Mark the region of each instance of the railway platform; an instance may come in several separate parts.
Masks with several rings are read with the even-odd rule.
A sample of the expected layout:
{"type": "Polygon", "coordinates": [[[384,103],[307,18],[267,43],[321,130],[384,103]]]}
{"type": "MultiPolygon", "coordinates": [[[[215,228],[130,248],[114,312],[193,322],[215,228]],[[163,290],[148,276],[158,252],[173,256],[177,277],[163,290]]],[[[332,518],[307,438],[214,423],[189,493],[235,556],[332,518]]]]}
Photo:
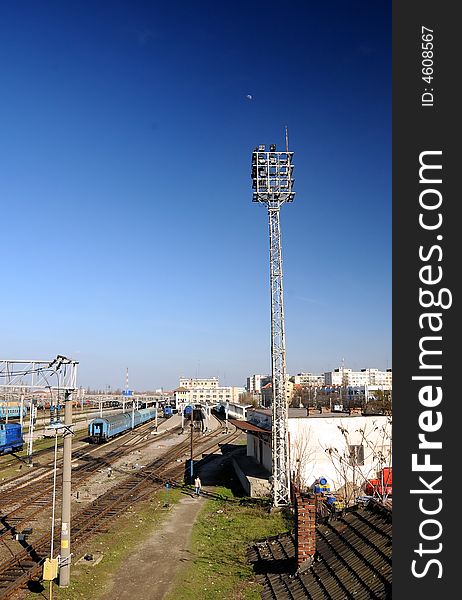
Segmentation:
{"type": "Polygon", "coordinates": [[[271,485],[269,480],[271,473],[252,457],[245,454],[245,448],[243,452],[235,454],[232,458],[232,463],[237,476],[246,494],[251,497],[266,497],[271,495],[271,485]]]}

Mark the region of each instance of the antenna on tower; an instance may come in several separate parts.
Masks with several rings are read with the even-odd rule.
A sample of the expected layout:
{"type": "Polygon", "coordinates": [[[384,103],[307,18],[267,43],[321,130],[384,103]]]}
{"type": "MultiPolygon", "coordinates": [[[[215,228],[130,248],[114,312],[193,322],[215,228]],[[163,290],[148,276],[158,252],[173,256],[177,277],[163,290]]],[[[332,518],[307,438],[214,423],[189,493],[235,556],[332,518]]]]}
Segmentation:
{"type": "Polygon", "coordinates": [[[290,151],[289,150],[288,132],[288,127],[286,124],[285,129],[285,136],[286,148],[286,152],[290,151]]]}
{"type": "Polygon", "coordinates": [[[125,389],[127,393],[129,389],[129,370],[127,366],[126,371],[126,380],[125,389]]]}

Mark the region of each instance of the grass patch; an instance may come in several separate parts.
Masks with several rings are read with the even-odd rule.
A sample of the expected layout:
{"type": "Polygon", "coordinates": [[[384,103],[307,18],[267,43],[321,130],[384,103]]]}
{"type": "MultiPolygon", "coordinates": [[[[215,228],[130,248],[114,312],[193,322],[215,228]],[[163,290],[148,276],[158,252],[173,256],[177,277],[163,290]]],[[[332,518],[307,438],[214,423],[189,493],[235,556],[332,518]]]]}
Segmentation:
{"type": "MultiPolygon", "coordinates": [[[[166,498],[165,490],[153,494],[150,500],[133,506],[110,524],[110,531],[91,539],[76,553],[71,570],[71,585],[67,588],[63,589],[53,584],[53,600],[98,600],[106,593],[111,583],[111,575],[120,568],[124,560],[136,547],[150,536],[168,514],[168,510],[163,509],[166,498]],[[93,554],[95,559],[102,553],[102,559],[97,565],[87,561],[76,562],[85,554],[93,554]]],[[[26,600],[35,600],[49,598],[49,582],[43,582],[44,590],[28,594],[26,600]]],[[[171,506],[181,498],[181,489],[168,489],[168,501],[171,506]]]]}
{"type": "MultiPolygon", "coordinates": [[[[195,558],[187,569],[179,573],[173,587],[165,600],[259,600],[261,587],[257,584],[251,567],[247,562],[246,555],[248,546],[258,539],[287,531],[293,526],[291,516],[283,512],[270,513],[269,506],[263,503],[241,502],[228,502],[224,500],[207,500],[193,528],[190,549],[195,558]]],[[[229,498],[235,498],[229,487],[216,488],[217,493],[229,498]]]]}

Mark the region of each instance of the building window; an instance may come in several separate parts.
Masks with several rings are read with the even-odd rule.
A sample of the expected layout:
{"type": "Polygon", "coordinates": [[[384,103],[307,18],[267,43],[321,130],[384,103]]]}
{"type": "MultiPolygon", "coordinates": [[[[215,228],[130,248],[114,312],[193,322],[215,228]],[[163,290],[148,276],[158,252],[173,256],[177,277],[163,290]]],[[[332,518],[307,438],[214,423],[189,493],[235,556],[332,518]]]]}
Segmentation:
{"type": "Polygon", "coordinates": [[[350,465],[355,466],[364,466],[364,445],[349,445],[349,453],[350,465]]]}

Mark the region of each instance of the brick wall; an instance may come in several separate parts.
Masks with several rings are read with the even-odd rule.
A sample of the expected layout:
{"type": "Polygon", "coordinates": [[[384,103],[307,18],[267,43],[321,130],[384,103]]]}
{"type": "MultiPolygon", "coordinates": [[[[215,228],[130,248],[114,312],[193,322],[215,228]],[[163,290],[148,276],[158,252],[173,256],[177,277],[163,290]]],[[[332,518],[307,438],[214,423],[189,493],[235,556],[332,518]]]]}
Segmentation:
{"type": "Polygon", "coordinates": [[[296,494],[296,536],[295,534],[297,567],[299,568],[309,560],[310,563],[316,551],[316,497],[312,494],[296,494]]]}

